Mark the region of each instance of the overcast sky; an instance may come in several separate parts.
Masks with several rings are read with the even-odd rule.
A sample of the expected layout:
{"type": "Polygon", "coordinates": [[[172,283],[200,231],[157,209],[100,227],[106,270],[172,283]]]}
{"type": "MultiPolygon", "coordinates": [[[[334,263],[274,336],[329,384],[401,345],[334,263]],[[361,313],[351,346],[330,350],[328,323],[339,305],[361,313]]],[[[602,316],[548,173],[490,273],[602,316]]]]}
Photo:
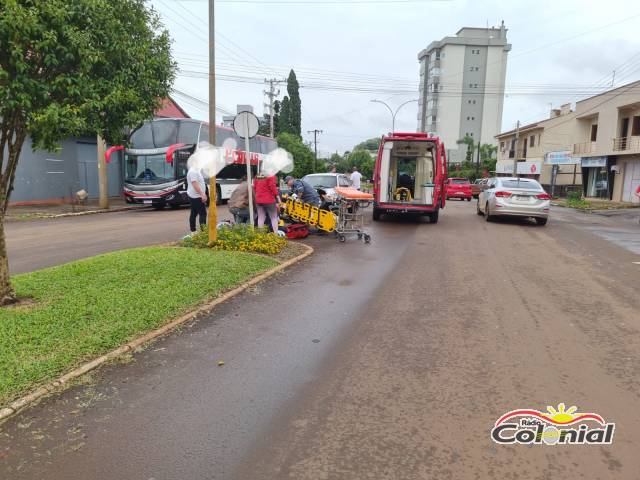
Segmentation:
{"type": "MultiPolygon", "coordinates": [[[[609,0],[606,4],[589,0],[477,1],[345,0],[216,0],[217,64],[217,103],[222,108],[235,113],[236,104],[251,104],[259,115],[263,113],[264,85],[257,83],[266,77],[285,77],[291,67],[295,70],[301,86],[303,136],[307,141],[313,137],[306,130],[321,129],[319,148],[322,153],[349,150],[363,139],[379,136],[390,130],[391,116],[385,106],[369,102],[375,98],[384,100],[394,107],[405,101],[418,98],[419,65],[416,54],[434,40],[453,35],[463,26],[479,27],[496,26],[504,19],[512,49],[508,59],[503,129],[511,129],[518,119],[526,123],[545,118],[550,107],[582,98],[611,82],[612,70],[617,69],[615,86],[640,79],[640,43],[638,35],[640,8],[625,0],[609,0]]],[[[175,84],[175,89],[206,102],[208,98],[207,79],[201,72],[207,72],[207,0],[151,0],[172,35],[174,56],[182,70],[175,84]]],[[[417,103],[408,103],[398,114],[396,130],[416,131],[417,103]]],[[[176,99],[194,118],[207,119],[207,105],[177,94],[176,99]]]]}

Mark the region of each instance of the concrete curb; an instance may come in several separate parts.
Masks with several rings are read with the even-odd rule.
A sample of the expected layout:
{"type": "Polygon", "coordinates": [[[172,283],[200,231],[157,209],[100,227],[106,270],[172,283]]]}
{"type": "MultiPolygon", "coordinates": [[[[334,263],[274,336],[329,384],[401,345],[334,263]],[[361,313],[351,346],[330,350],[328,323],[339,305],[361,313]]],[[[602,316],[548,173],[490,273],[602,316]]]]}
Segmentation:
{"type": "Polygon", "coordinates": [[[112,213],[131,210],[143,209],[148,206],[137,205],[131,206],[117,207],[109,209],[101,209],[91,210],[80,212],[74,212],[58,214],[51,214],[35,215],[31,218],[27,219],[20,219],[8,217],[7,219],[11,221],[23,221],[45,219],[52,219],[59,218],[80,216],[98,214],[108,213],[112,213]]]}
{"type": "Polygon", "coordinates": [[[252,286],[270,277],[305,258],[313,253],[314,249],[310,245],[300,244],[307,250],[303,253],[268,270],[214,299],[200,306],[178,318],[119,347],[80,366],[50,382],[38,388],[29,394],[14,401],[6,407],[0,406],[0,423],[41,398],[59,389],[72,380],[81,376],[109,361],[135,349],[142,345],[167,333],[182,324],[194,318],[203,313],[208,313],[216,306],[236,296],[252,286]]]}

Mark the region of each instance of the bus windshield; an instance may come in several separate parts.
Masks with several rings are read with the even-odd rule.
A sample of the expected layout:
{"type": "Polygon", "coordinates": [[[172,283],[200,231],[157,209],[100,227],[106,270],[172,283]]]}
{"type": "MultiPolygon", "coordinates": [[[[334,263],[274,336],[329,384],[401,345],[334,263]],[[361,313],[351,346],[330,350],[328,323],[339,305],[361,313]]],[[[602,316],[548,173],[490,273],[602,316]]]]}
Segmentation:
{"type": "Polygon", "coordinates": [[[173,164],[167,163],[165,153],[150,155],[140,155],[126,154],[126,159],[125,163],[126,167],[125,178],[125,182],[133,184],[147,184],[164,183],[168,181],[172,181],[176,179],[173,164]]]}

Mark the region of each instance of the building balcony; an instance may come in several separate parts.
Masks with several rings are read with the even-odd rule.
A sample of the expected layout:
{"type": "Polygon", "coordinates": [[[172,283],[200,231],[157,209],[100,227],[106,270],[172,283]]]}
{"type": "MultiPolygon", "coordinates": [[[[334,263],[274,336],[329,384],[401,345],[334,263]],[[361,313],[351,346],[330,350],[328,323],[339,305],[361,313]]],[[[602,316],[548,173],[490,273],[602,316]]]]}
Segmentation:
{"type": "Polygon", "coordinates": [[[632,136],[630,137],[621,137],[613,139],[613,151],[619,153],[640,153],[640,136],[632,136]]]}
{"type": "Polygon", "coordinates": [[[573,145],[573,154],[589,154],[595,152],[596,146],[596,142],[592,142],[590,141],[588,142],[578,143],[573,145]]]}
{"type": "Polygon", "coordinates": [[[526,159],[527,154],[527,150],[525,149],[519,149],[515,150],[509,150],[508,153],[508,158],[511,159],[518,158],[516,159],[520,160],[526,159]]]}

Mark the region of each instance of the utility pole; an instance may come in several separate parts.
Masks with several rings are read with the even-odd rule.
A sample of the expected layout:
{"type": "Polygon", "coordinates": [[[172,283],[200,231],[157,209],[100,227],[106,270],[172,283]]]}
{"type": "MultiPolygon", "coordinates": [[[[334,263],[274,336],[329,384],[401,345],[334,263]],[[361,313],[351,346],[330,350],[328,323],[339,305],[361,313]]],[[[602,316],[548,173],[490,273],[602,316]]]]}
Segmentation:
{"type": "Polygon", "coordinates": [[[479,140],[477,148],[477,153],[476,172],[476,179],[477,179],[479,175],[480,159],[481,155],[480,154],[480,150],[481,144],[479,140]]]}
{"type": "Polygon", "coordinates": [[[517,177],[517,173],[518,153],[518,146],[519,134],[520,122],[518,119],[516,126],[515,141],[514,152],[513,169],[513,173],[512,173],[514,177],[517,177]]]}
{"type": "Polygon", "coordinates": [[[284,82],[287,80],[280,80],[274,78],[270,79],[265,79],[265,83],[269,83],[269,90],[263,93],[269,98],[269,102],[264,104],[264,106],[269,108],[270,122],[270,136],[275,139],[274,118],[275,113],[274,108],[275,98],[279,95],[280,91],[279,88],[276,92],[276,85],[284,82]]]}
{"type": "MultiPolygon", "coordinates": [[[[209,0],[208,7],[209,19],[209,141],[211,145],[216,146],[216,107],[215,84],[215,29],[214,0],[209,0]]],[[[209,195],[209,211],[208,218],[209,246],[217,240],[217,218],[216,201],[217,191],[215,174],[210,176],[209,195]]]]}
{"type": "Polygon", "coordinates": [[[315,129],[307,132],[308,133],[313,133],[314,135],[314,172],[316,171],[317,165],[317,134],[319,133],[323,133],[323,131],[321,130],[315,129]]]}
{"type": "Polygon", "coordinates": [[[108,187],[107,166],[105,157],[106,145],[104,139],[99,135],[97,135],[97,156],[98,174],[99,180],[98,184],[99,190],[99,207],[102,209],[109,209],[108,194],[108,187]]]}

